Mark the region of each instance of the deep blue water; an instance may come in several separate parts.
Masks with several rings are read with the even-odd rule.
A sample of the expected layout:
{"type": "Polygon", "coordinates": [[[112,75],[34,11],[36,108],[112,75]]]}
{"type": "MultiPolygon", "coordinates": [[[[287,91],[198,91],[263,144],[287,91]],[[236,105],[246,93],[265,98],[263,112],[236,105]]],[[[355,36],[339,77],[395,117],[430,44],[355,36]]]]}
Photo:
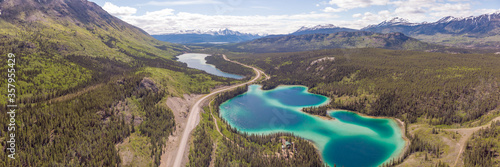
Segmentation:
{"type": "Polygon", "coordinates": [[[188,67],[197,69],[205,71],[210,74],[229,78],[240,79],[244,78],[244,76],[222,72],[213,65],[209,64],[206,64],[205,56],[206,57],[211,55],[206,54],[192,53],[187,53],[178,56],[178,61],[182,62],[187,63],[188,67]]]}
{"type": "Polygon", "coordinates": [[[220,106],[221,116],[224,119],[232,126],[249,133],[266,134],[277,132],[290,132],[301,137],[311,140],[319,148],[326,163],[333,167],[335,165],[348,167],[367,166],[377,166],[399,155],[405,144],[398,126],[393,120],[364,117],[354,113],[345,111],[332,111],[328,113],[336,120],[328,120],[307,114],[300,111],[303,107],[324,105],[329,102],[329,98],[319,95],[312,94],[307,92],[307,88],[302,86],[281,86],[275,89],[267,91],[263,91],[259,85],[251,85],[248,92],[227,101],[220,106]]]}

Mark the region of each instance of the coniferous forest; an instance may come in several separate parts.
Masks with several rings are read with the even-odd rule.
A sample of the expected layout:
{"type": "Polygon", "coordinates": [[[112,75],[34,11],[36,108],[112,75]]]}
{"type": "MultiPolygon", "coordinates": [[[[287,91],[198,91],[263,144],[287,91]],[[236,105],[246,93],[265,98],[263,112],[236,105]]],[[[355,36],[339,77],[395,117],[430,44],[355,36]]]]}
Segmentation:
{"type": "Polygon", "coordinates": [[[220,130],[224,136],[219,134],[214,123],[214,119],[210,114],[218,115],[215,110],[211,111],[208,107],[205,107],[205,113],[202,114],[202,121],[195,131],[193,145],[190,150],[188,166],[208,166],[212,161],[215,166],[303,166],[320,167],[324,166],[321,156],[312,143],[307,140],[293,136],[293,134],[285,133],[277,133],[270,135],[249,135],[232,128],[220,118],[215,116],[218,122],[220,130]],[[292,147],[283,149],[281,139],[296,143],[292,147]]]}
{"type": "MultiPolygon", "coordinates": [[[[464,166],[500,166],[500,122],[491,120],[500,116],[500,53],[498,49],[498,13],[485,17],[476,18],[483,27],[473,28],[469,25],[444,27],[457,32],[457,26],[486,32],[452,34],[440,43],[450,43],[481,39],[484,35],[494,41],[470,41],[473,46],[487,45],[486,50],[451,47],[422,42],[399,32],[384,34],[369,32],[340,32],[332,34],[278,35],[238,44],[208,44],[186,45],[158,41],[145,31],[121,20],[93,2],[84,0],[0,0],[0,71],[0,95],[0,167],[63,166],[154,166],[159,166],[170,143],[169,136],[182,134],[178,129],[182,127],[176,119],[190,113],[169,108],[168,98],[180,97],[189,109],[193,106],[185,95],[207,94],[218,88],[244,82],[255,75],[252,69],[224,60],[222,52],[231,59],[263,70],[271,79],[258,79],[263,89],[269,90],[281,85],[306,85],[311,92],[329,97],[332,101],[326,106],[304,108],[303,112],[327,117],[330,109],[351,110],[365,115],[397,118],[409,143],[400,156],[381,166],[406,165],[404,161],[411,158],[421,166],[435,166],[444,167],[463,162],[464,166]],[[210,52],[214,55],[206,58],[207,63],[217,66],[221,71],[246,76],[240,80],[214,76],[200,70],[188,68],[187,64],[176,61],[176,55],[193,51],[210,52]],[[8,113],[8,84],[15,85],[15,126],[9,126],[13,116],[8,113]],[[15,159],[8,158],[8,141],[15,138],[15,159]],[[7,64],[8,53],[15,54],[15,63],[7,64]],[[9,136],[11,127],[16,127],[15,137],[9,136]],[[453,153],[461,142],[464,149],[453,153]],[[281,53],[263,53],[277,51],[301,51],[281,53]],[[445,162],[450,155],[459,157],[445,162]],[[255,53],[234,52],[230,51],[251,51],[255,53]],[[4,76],[14,77],[15,82],[8,79],[4,76]]],[[[277,133],[266,135],[246,134],[232,127],[219,116],[219,106],[226,101],[248,91],[248,84],[209,98],[204,103],[199,124],[188,138],[189,153],[187,166],[299,166],[316,167],[325,166],[321,153],[312,142],[289,133],[277,133]]],[[[428,42],[435,38],[421,34],[428,42]]]]}
{"type": "Polygon", "coordinates": [[[294,85],[305,85],[309,87],[311,92],[324,95],[336,99],[330,104],[330,108],[348,109],[370,115],[396,117],[413,123],[419,118],[426,118],[431,125],[441,125],[462,124],[479,118],[500,105],[500,66],[495,62],[500,62],[500,57],[494,54],[455,54],[406,51],[398,51],[379,49],[334,49],[327,50],[287,53],[274,53],[238,55],[231,58],[247,64],[253,64],[263,69],[272,76],[270,80],[263,82],[263,89],[271,89],[281,84],[294,85]]]}
{"type": "Polygon", "coordinates": [[[253,76],[254,74],[253,70],[249,68],[230,62],[224,60],[222,56],[223,55],[217,54],[210,56],[205,57],[206,63],[215,65],[217,68],[224,72],[241,75],[249,78],[253,76]]]}
{"type": "Polygon", "coordinates": [[[500,120],[492,123],[490,127],[487,127],[478,131],[477,133],[473,134],[472,138],[467,143],[466,149],[464,153],[464,162],[465,166],[496,166],[500,165],[500,160],[498,159],[500,151],[500,120]]]}
{"type": "MultiPolygon", "coordinates": [[[[230,84],[234,79],[213,76],[201,71],[187,68],[185,64],[172,60],[169,55],[179,53],[172,50],[172,46],[159,45],[148,50],[141,47],[142,44],[134,45],[108,36],[101,39],[109,44],[103,46],[115,48],[113,52],[106,52],[85,49],[85,45],[92,45],[87,41],[77,46],[61,44],[51,40],[56,31],[44,25],[33,23],[19,26],[24,30],[8,29],[12,33],[2,38],[0,48],[3,53],[16,53],[17,103],[19,107],[17,114],[16,159],[11,161],[0,161],[0,166],[116,166],[122,163],[118,150],[115,145],[121,143],[134,132],[138,136],[146,137],[149,150],[147,152],[151,159],[153,166],[159,165],[162,152],[168,137],[174,129],[175,123],[172,112],[165,106],[159,104],[167,97],[173,96],[172,91],[181,91],[187,93],[203,93],[207,90],[197,88],[205,82],[212,87],[218,84],[230,84]],[[193,84],[169,90],[160,86],[157,81],[155,89],[142,86],[145,79],[153,75],[149,72],[142,72],[147,68],[155,68],[172,73],[184,73],[174,80],[197,80],[196,76],[205,76],[205,80],[197,81],[200,85],[193,84]],[[136,124],[127,112],[117,107],[129,99],[134,99],[138,108],[135,115],[136,124]],[[109,54],[106,56],[93,56],[81,51],[92,53],[109,54]],[[60,51],[64,45],[68,51],[60,51]]],[[[8,121],[6,112],[0,112],[0,139],[6,139],[8,121]]],[[[90,34],[105,34],[106,32],[99,28],[89,29],[90,34]]],[[[1,65],[0,75],[7,76],[7,66],[1,65]]],[[[7,62],[7,56],[0,56],[1,62],[7,62]]],[[[7,157],[7,152],[1,151],[0,156],[7,157]]],[[[7,143],[2,142],[0,147],[5,148],[7,143]]],[[[1,111],[8,111],[4,104],[1,111]]],[[[60,37],[72,34],[61,33],[60,37]]],[[[5,85],[6,81],[2,80],[0,85],[5,85]]],[[[3,95],[1,105],[6,101],[3,95]]],[[[78,29],[82,27],[66,27],[78,29]]],[[[80,37],[77,32],[75,39],[80,37]]],[[[172,84],[166,81],[164,85],[172,84]]]]}

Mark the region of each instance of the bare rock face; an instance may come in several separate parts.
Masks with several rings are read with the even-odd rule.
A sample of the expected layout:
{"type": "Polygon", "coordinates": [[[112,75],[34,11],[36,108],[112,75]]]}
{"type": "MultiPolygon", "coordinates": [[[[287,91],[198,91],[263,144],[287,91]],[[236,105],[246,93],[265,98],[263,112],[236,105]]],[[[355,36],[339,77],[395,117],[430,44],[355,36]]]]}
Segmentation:
{"type": "Polygon", "coordinates": [[[143,78],[143,79],[140,83],[140,88],[145,88],[151,90],[156,93],[157,93],[159,89],[158,88],[154,82],[154,81],[149,78],[143,78]]]}

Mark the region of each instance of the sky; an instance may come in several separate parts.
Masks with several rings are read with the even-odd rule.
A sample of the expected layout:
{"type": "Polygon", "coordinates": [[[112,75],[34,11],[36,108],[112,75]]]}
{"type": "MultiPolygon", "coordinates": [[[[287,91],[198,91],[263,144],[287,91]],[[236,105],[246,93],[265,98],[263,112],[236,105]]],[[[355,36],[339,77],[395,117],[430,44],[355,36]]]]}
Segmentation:
{"type": "Polygon", "coordinates": [[[337,26],[358,29],[397,17],[403,18],[413,23],[434,22],[445,16],[464,17],[475,16],[500,12],[500,0],[147,0],[143,1],[131,0],[90,0],[100,6],[109,13],[131,24],[141,28],[153,35],[175,33],[188,30],[199,30],[203,31],[225,29],[225,28],[245,33],[262,34],[286,34],[294,32],[303,26],[310,27],[316,25],[332,24],[337,26]]]}

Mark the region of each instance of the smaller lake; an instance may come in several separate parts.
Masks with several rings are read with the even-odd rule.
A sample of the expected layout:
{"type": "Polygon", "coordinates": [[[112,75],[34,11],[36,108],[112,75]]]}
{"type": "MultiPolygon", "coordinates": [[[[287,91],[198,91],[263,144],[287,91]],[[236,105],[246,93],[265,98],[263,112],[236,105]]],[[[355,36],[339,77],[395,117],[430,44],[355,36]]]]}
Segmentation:
{"type": "Polygon", "coordinates": [[[330,111],[328,114],[336,120],[328,120],[302,112],[301,109],[305,107],[327,105],[330,99],[324,96],[309,93],[307,87],[301,86],[280,86],[272,90],[262,90],[260,85],[250,85],[249,90],[245,93],[229,100],[220,105],[220,116],[224,119],[232,126],[243,132],[254,134],[268,134],[278,132],[288,132],[312,141],[318,148],[322,155],[325,162],[330,166],[359,167],[378,166],[399,156],[405,145],[401,130],[395,121],[391,119],[365,117],[352,112],[344,111],[330,111]]]}
{"type": "Polygon", "coordinates": [[[187,53],[178,56],[178,61],[185,63],[189,66],[188,67],[197,69],[202,70],[210,74],[217,75],[215,76],[220,76],[229,78],[240,79],[244,78],[244,76],[223,72],[218,69],[213,65],[209,64],[206,63],[205,57],[209,56],[211,56],[207,54],[193,53],[187,53]]]}

